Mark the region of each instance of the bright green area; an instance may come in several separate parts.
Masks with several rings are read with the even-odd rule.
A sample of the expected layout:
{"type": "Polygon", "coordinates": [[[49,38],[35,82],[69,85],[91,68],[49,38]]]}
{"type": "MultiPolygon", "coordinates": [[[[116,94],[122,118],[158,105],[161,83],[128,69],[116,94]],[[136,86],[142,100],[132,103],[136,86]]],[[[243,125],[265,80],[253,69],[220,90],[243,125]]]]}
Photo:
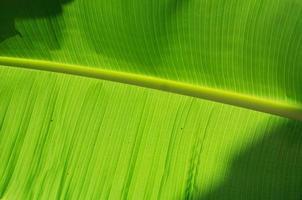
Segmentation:
{"type": "Polygon", "coordinates": [[[1,103],[0,118],[1,133],[0,138],[0,178],[0,194],[3,199],[93,199],[181,199],[185,198],[228,199],[297,199],[301,196],[302,138],[302,124],[300,123],[252,111],[163,92],[101,81],[51,73],[26,71],[1,67],[0,98],[1,103]]]}
{"type": "MultiPolygon", "coordinates": [[[[300,200],[302,184],[302,123],[300,122],[241,108],[129,85],[54,73],[26,70],[1,65],[0,70],[0,199],[16,200],[23,199],[189,199],[222,200],[300,200]]],[[[89,0],[0,0],[0,55],[15,58],[26,58],[74,64],[155,77],[234,92],[264,99],[299,105],[302,101],[302,0],[296,0],[89,0]]]]}

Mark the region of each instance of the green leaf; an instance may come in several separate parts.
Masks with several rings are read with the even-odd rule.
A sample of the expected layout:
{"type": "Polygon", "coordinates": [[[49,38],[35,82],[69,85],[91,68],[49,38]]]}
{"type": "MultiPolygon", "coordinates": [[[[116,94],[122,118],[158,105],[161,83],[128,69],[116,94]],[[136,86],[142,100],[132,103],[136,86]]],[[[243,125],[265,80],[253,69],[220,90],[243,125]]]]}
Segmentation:
{"type": "Polygon", "coordinates": [[[207,199],[300,199],[302,178],[302,122],[302,4],[300,0],[253,0],[249,1],[231,0],[92,0],[88,1],[76,0],[2,0],[0,7],[0,199],[207,199]]]}

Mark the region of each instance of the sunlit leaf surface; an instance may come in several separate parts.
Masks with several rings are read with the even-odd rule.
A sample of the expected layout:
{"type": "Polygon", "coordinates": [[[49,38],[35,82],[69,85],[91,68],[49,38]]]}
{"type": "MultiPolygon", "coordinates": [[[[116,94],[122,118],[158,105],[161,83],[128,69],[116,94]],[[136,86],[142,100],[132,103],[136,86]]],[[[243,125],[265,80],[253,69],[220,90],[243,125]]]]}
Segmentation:
{"type": "Polygon", "coordinates": [[[302,122],[238,107],[148,88],[72,75],[25,69],[1,63],[1,58],[41,60],[85,66],[153,77],[233,92],[302,108],[302,0],[296,0],[87,0],[0,0],[0,199],[179,199],[232,200],[301,200],[302,193],[302,122]]]}

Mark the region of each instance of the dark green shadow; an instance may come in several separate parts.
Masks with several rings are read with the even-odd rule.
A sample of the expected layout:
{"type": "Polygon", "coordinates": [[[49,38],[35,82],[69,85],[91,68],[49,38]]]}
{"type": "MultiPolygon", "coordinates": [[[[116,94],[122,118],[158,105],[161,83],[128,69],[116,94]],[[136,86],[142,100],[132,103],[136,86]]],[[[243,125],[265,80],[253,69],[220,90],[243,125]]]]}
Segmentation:
{"type": "Polygon", "coordinates": [[[212,200],[302,200],[302,123],[300,122],[290,121],[274,129],[261,141],[255,144],[236,158],[231,165],[230,171],[227,178],[215,189],[214,189],[207,194],[200,194],[196,190],[191,199],[212,200]]]}
{"type": "Polygon", "coordinates": [[[63,10],[62,9],[63,4],[73,1],[74,0],[1,0],[0,3],[0,42],[5,40],[11,37],[18,35],[22,38],[22,33],[17,30],[15,26],[15,21],[17,18],[22,19],[39,18],[55,16],[62,14],[63,10]]]}

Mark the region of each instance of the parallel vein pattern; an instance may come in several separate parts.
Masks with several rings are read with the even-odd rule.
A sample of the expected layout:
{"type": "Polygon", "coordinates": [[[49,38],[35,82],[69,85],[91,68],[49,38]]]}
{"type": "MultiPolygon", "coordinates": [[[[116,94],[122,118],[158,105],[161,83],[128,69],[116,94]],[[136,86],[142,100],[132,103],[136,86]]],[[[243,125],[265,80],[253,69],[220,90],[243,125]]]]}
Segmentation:
{"type": "Polygon", "coordinates": [[[109,0],[0,0],[0,130],[0,199],[168,199],[244,200],[301,200],[302,176],[302,126],[301,122],[250,110],[146,88],[136,87],[122,83],[145,83],[141,86],[171,91],[171,84],[177,93],[217,100],[232,99],[228,103],[238,105],[237,99],[244,98],[249,104],[240,106],[262,111],[271,106],[269,112],[301,120],[302,85],[302,0],[109,0]],[[107,71],[106,79],[119,83],[62,74],[12,68],[12,66],[36,68],[48,67],[50,71],[63,72],[66,67],[82,66],[72,74],[103,78],[107,71]],[[123,82],[125,74],[132,79],[123,82]],[[3,62],[9,58],[14,62],[3,62]],[[218,91],[220,97],[212,95],[218,91]],[[261,103],[253,107],[259,99],[261,103]],[[264,109],[259,109],[264,102],[264,109]]]}
{"type": "Polygon", "coordinates": [[[0,86],[0,199],[179,199],[243,199],[286,199],[299,200],[301,192],[302,162],[301,123],[261,113],[173,94],[98,80],[43,72],[32,72],[25,70],[1,67],[0,72],[1,79],[0,86]]]}
{"type": "MultiPolygon", "coordinates": [[[[45,6],[50,4],[48,12],[41,15],[38,9],[30,9],[26,7],[22,11],[23,15],[16,13],[14,23],[16,30],[20,33],[10,37],[0,43],[0,56],[17,57],[43,60],[74,64],[112,70],[139,74],[213,88],[232,91],[262,98],[298,104],[302,104],[302,5],[301,0],[173,0],[115,0],[110,2],[103,0],[64,0],[62,4],[57,0],[45,0],[45,6]]],[[[0,19],[8,19],[7,12],[0,12],[0,19]]],[[[0,34],[8,31],[1,28],[0,34]]],[[[30,1],[34,4],[33,0],[14,0],[18,1],[30,1]]],[[[13,11],[20,8],[10,8],[13,11]]]]}

